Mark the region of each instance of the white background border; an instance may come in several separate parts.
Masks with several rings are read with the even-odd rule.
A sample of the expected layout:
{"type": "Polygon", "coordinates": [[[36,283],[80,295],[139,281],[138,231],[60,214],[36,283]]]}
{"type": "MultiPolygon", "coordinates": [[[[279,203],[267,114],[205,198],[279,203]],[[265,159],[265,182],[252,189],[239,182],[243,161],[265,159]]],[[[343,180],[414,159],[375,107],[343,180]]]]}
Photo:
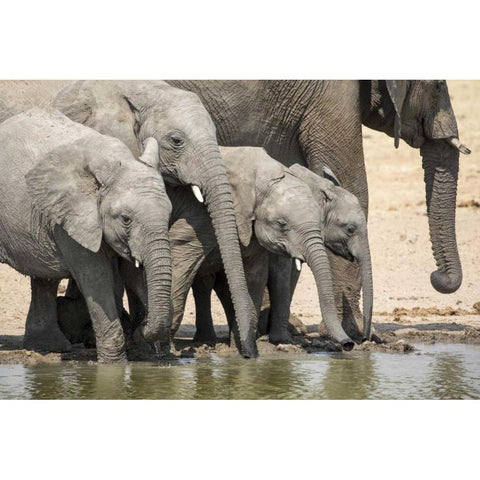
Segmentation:
{"type": "MultiPolygon", "coordinates": [[[[154,78],[416,78],[480,79],[478,12],[468,10],[471,2],[369,1],[332,1],[326,6],[314,1],[178,1],[169,3],[143,0],[108,2],[95,1],[31,1],[2,2],[0,78],[7,79],[154,78]]],[[[243,402],[143,401],[61,402],[0,402],[0,448],[2,478],[121,478],[170,477],[251,479],[290,478],[455,478],[476,474],[479,424],[478,402],[379,402],[283,401],[243,402]]]]}

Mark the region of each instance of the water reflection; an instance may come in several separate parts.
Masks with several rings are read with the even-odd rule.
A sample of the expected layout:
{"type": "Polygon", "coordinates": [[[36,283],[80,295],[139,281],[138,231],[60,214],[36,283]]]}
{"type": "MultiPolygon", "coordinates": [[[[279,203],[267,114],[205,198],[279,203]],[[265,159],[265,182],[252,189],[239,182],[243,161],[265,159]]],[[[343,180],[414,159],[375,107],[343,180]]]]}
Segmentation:
{"type": "Polygon", "coordinates": [[[377,386],[376,365],[376,361],[374,355],[361,355],[357,354],[351,355],[339,354],[330,361],[322,386],[321,393],[321,398],[334,399],[358,399],[371,398],[377,386]]]}
{"type": "Polygon", "coordinates": [[[266,357],[248,361],[238,358],[222,358],[215,356],[198,360],[179,360],[167,365],[132,363],[121,365],[104,365],[81,363],[46,364],[42,365],[0,365],[0,398],[33,399],[58,399],[80,398],[103,399],[297,399],[432,398],[480,398],[480,347],[467,345],[420,346],[420,354],[396,354],[356,352],[270,358],[266,357]]]}

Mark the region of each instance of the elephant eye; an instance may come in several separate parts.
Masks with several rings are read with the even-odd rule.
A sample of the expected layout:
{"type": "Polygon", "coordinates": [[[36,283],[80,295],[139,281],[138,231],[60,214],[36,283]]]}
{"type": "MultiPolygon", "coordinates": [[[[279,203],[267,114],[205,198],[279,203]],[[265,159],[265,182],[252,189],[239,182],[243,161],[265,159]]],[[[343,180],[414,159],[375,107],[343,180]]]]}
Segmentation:
{"type": "Polygon", "coordinates": [[[183,138],[177,133],[172,133],[174,134],[170,134],[170,140],[173,146],[178,147],[179,147],[183,146],[184,142],[183,138]]]}
{"type": "Polygon", "coordinates": [[[278,225],[282,231],[284,231],[288,230],[288,226],[286,221],[282,219],[278,219],[277,222],[278,225]]]}
{"type": "Polygon", "coordinates": [[[123,223],[127,226],[131,224],[132,220],[130,216],[126,214],[121,214],[121,218],[123,223]]]}
{"type": "Polygon", "coordinates": [[[354,225],[348,225],[347,227],[347,231],[349,235],[350,235],[354,234],[356,230],[356,226],[354,225]]]}

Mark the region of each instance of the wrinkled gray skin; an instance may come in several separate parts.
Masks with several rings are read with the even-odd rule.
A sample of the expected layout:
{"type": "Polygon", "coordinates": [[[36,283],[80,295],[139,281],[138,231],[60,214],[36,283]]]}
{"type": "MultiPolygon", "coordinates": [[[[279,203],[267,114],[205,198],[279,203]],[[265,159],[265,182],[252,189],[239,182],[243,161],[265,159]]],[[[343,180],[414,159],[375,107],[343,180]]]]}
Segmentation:
{"type": "Polygon", "coordinates": [[[55,97],[61,89],[68,85],[72,81],[44,80],[0,80],[0,123],[14,115],[18,114],[36,106],[41,108],[50,107],[55,97]]]}
{"type": "MultiPolygon", "coordinates": [[[[321,176],[323,167],[328,165],[343,186],[357,197],[366,216],[368,211],[368,193],[362,143],[362,124],[393,136],[397,145],[400,138],[416,149],[420,147],[424,168],[430,237],[438,270],[432,273],[431,282],[435,289],[443,293],[455,292],[461,284],[462,275],[455,234],[455,207],[458,172],[458,150],[468,154],[468,149],[459,144],[457,127],[445,81],[330,81],[169,81],[172,85],[193,91],[199,95],[215,123],[220,145],[239,146],[244,145],[263,146],[271,156],[285,165],[300,163],[321,176]]],[[[337,308],[345,329],[352,338],[360,339],[362,320],[359,304],[361,279],[358,266],[333,255],[330,258],[334,280],[337,308]]],[[[290,278],[291,272],[278,268],[280,279],[290,278]]]]}
{"type": "Polygon", "coordinates": [[[257,355],[255,338],[257,319],[255,310],[249,296],[241,257],[231,190],[217,143],[215,126],[197,95],[171,86],[162,81],[79,81],[65,88],[56,97],[54,105],[73,120],[91,127],[102,133],[119,138],[136,154],[140,153],[143,140],[150,136],[158,141],[160,152],[160,170],[166,182],[172,185],[196,185],[203,195],[215,232],[229,284],[233,293],[233,300],[236,314],[235,337],[239,351],[246,357],[253,357],[257,355]]]}
{"type": "MultiPolygon", "coordinates": [[[[355,260],[361,263],[365,286],[364,293],[367,337],[371,319],[372,289],[371,268],[365,217],[357,199],[351,194],[297,164],[289,169],[274,160],[261,148],[221,148],[233,192],[243,259],[250,295],[259,312],[268,273],[269,252],[306,261],[314,273],[323,317],[331,335],[346,349],[353,349],[353,342],[342,329],[336,313],[330,270],[325,244],[336,253],[351,261],[355,260]]],[[[173,204],[172,223],[169,233],[172,249],[173,269],[172,301],[174,310],[172,328],[172,336],[176,332],[182,319],[188,291],[196,277],[194,286],[198,329],[195,340],[208,342],[215,341],[210,308],[210,298],[213,276],[217,275],[216,290],[225,307],[229,324],[233,321],[234,313],[228,286],[222,271],[221,259],[207,214],[194,199],[190,191],[184,188],[173,188],[168,191],[173,204]]],[[[123,261],[122,269],[130,300],[132,291],[142,304],[141,275],[123,261]]],[[[288,315],[283,323],[270,325],[270,340],[275,343],[292,341],[287,331],[288,315]]]]}
{"type": "MultiPolygon", "coordinates": [[[[359,264],[362,279],[364,324],[362,336],[366,339],[370,338],[373,294],[372,272],[366,220],[362,209],[356,197],[341,187],[297,164],[287,170],[296,178],[292,179],[286,174],[284,180],[269,188],[261,209],[256,208],[254,212],[255,238],[268,252],[283,253],[302,260],[309,257],[308,253],[299,256],[294,253],[310,248],[313,242],[312,231],[313,218],[319,221],[325,246],[335,254],[359,264]],[[280,223],[286,232],[286,241],[274,225],[280,223]],[[308,205],[313,201],[318,203],[320,210],[312,212],[308,205]],[[278,243],[285,243],[287,252],[278,249],[278,243]],[[300,186],[298,179],[309,187],[310,192],[305,191],[304,186],[300,186]],[[320,214],[321,218],[310,216],[320,214]],[[263,209],[267,211],[267,215],[263,215],[263,209]]],[[[213,287],[225,308],[227,315],[231,314],[230,295],[223,275],[211,276],[211,266],[200,269],[193,286],[197,316],[197,340],[207,342],[215,341],[210,301],[211,291],[213,287]]],[[[273,322],[268,325],[269,338],[272,343],[290,343],[292,339],[288,331],[291,296],[300,271],[295,267],[294,279],[281,283],[290,286],[287,291],[281,286],[273,290],[285,296],[281,298],[271,297],[271,308],[283,308],[284,312],[277,316],[272,316],[273,322]]],[[[235,155],[223,156],[228,166],[227,159],[231,161],[233,167],[230,172],[236,179],[236,183],[248,183],[247,179],[251,174],[248,164],[253,161],[258,171],[263,172],[267,169],[263,166],[269,162],[265,157],[266,153],[252,155],[252,149],[238,149],[235,155]]],[[[245,268],[251,293],[259,310],[261,305],[265,284],[266,272],[260,272],[255,264],[245,268]]],[[[316,263],[308,260],[318,286],[320,305],[324,299],[321,286],[321,275],[325,274],[316,267],[316,263]]],[[[257,185],[267,185],[266,176],[257,175],[257,185]]],[[[335,329],[327,316],[326,323],[331,334],[335,329]]],[[[234,196],[237,203],[239,197],[234,185],[234,196]]],[[[338,182],[333,175],[331,180],[338,182]]],[[[276,255],[269,254],[270,259],[276,255]]],[[[324,308],[321,313],[324,318],[324,308]]]]}
{"type": "Polygon", "coordinates": [[[115,299],[116,286],[114,268],[118,255],[131,263],[135,259],[144,266],[148,314],[138,330],[147,341],[168,341],[171,318],[171,256],[168,238],[168,224],[171,208],[162,177],[158,172],[158,148],[154,139],[149,139],[141,162],[137,161],[127,147],[117,139],[106,136],[72,121],[57,111],[35,108],[6,120],[0,127],[0,222],[2,229],[0,236],[0,261],[31,277],[32,297],[26,323],[24,347],[32,350],[65,352],[72,347],[57,325],[56,293],[61,278],[74,278],[86,300],[96,337],[98,360],[102,362],[125,361],[125,341],[115,299]]]}

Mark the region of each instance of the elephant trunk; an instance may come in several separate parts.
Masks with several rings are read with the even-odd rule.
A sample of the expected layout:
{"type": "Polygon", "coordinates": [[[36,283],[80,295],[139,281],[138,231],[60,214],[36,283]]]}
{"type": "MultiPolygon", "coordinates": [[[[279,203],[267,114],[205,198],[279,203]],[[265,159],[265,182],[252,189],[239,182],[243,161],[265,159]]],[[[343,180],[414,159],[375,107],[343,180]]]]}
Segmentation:
{"type": "Polygon", "coordinates": [[[220,153],[218,144],[210,143],[203,147],[200,158],[206,158],[198,185],[203,193],[209,214],[211,218],[231,294],[236,316],[237,324],[234,329],[234,336],[240,353],[247,358],[255,357],[258,355],[256,343],[257,314],[249,293],[245,277],[239,241],[231,187],[227,175],[220,153]]]}
{"type": "Polygon", "coordinates": [[[172,309],[171,308],[171,292],[172,274],[170,244],[166,233],[160,237],[154,235],[153,230],[151,234],[146,234],[144,238],[146,245],[142,260],[144,269],[147,288],[147,305],[148,313],[141,325],[141,331],[145,339],[151,343],[158,340],[162,344],[169,344],[172,309]]]}
{"type": "Polygon", "coordinates": [[[456,242],[455,221],[456,198],[459,163],[459,152],[444,140],[427,140],[421,148],[421,154],[423,158],[424,177],[426,190],[426,197],[430,236],[433,253],[438,270],[431,273],[431,283],[434,288],[441,293],[453,293],[459,288],[462,282],[462,270],[456,242]]]}
{"type": "Polygon", "coordinates": [[[364,327],[363,336],[364,340],[369,340],[371,335],[371,328],[373,304],[373,280],[371,259],[369,246],[367,237],[360,242],[359,253],[355,257],[359,264],[362,284],[363,308],[363,319],[364,327]]]}
{"type": "Polygon", "coordinates": [[[322,317],[330,333],[335,340],[341,344],[343,349],[348,351],[353,349],[354,345],[353,340],[344,332],[338,317],[334,297],[333,285],[329,262],[323,239],[319,235],[313,238],[309,238],[305,243],[306,247],[305,254],[306,260],[313,273],[317,287],[318,294],[322,317]]]}

